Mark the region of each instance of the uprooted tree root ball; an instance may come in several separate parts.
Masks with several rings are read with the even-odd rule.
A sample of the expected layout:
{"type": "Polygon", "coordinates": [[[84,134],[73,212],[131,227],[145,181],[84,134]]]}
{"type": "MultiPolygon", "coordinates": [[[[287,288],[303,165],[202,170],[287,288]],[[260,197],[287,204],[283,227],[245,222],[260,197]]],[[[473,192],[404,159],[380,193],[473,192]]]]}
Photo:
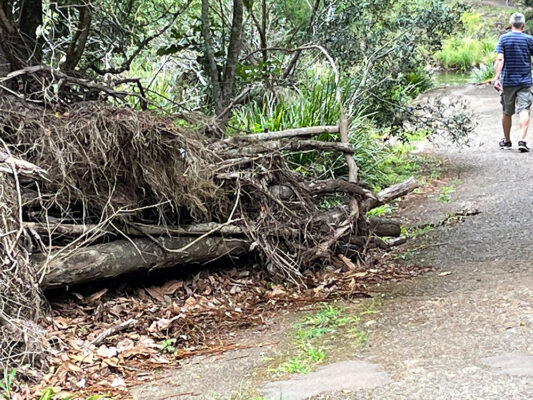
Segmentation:
{"type": "MultiPolygon", "coordinates": [[[[10,366],[17,365],[21,366],[26,365],[34,366],[43,369],[47,364],[47,345],[43,330],[34,322],[40,315],[43,303],[37,284],[37,271],[29,260],[32,239],[21,224],[20,217],[19,197],[14,180],[0,172],[0,257],[1,261],[0,272],[0,373],[6,371],[10,366]]],[[[34,369],[25,370],[27,376],[38,379],[34,369]]]]}
{"type": "Polygon", "coordinates": [[[3,139],[16,150],[21,158],[29,160],[47,171],[47,179],[41,181],[39,188],[44,209],[53,208],[62,210],[59,217],[91,223],[108,218],[119,212],[123,213],[148,206],[155,207],[150,211],[158,213],[153,217],[161,222],[176,223],[181,211],[186,210],[194,217],[209,219],[213,215],[222,215],[228,207],[228,196],[221,187],[214,182],[212,166],[218,157],[206,148],[203,137],[193,130],[177,126],[171,118],[158,117],[148,112],[137,112],[125,107],[116,107],[100,102],[77,103],[71,107],[49,110],[0,97],[0,127],[3,139]]]}
{"type": "Polygon", "coordinates": [[[139,271],[181,265],[202,264],[223,258],[251,254],[268,273],[270,280],[305,286],[307,271],[338,259],[338,255],[357,256],[377,239],[370,239],[370,225],[365,216],[366,210],[407,193],[417,186],[413,179],[376,194],[356,183],[340,179],[318,180],[295,173],[288,165],[286,154],[317,149],[354,155],[350,144],[313,141],[313,136],[323,133],[338,134],[339,126],[312,127],[216,140],[208,134],[205,118],[189,117],[187,122],[99,102],[85,102],[51,108],[4,96],[0,98],[0,167],[1,191],[0,214],[2,225],[0,251],[4,260],[0,277],[0,327],[2,354],[2,365],[30,365],[42,370],[47,364],[48,342],[34,323],[47,310],[41,299],[41,291],[139,271]],[[351,204],[328,210],[321,206],[326,195],[351,204]],[[352,211],[355,203],[360,213],[352,211]]]}

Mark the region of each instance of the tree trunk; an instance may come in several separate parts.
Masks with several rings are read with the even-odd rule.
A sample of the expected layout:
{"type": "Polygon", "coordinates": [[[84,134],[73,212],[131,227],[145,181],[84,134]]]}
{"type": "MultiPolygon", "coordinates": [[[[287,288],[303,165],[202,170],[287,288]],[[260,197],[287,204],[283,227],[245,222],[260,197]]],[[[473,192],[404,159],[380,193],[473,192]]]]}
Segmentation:
{"type": "Polygon", "coordinates": [[[223,99],[222,103],[217,110],[217,114],[223,111],[230,102],[233,96],[236,69],[242,45],[243,16],[244,12],[244,7],[243,0],[233,0],[233,12],[232,27],[228,47],[225,68],[221,84],[223,99]]]}
{"type": "Polygon", "coordinates": [[[0,45],[6,58],[14,71],[29,66],[39,64],[42,58],[42,50],[41,45],[36,36],[36,31],[38,26],[42,25],[42,0],[22,0],[20,7],[20,16],[18,24],[13,20],[9,4],[5,2],[0,2],[0,32],[1,38],[0,45]]]}
{"type": "Polygon", "coordinates": [[[25,45],[27,53],[27,60],[26,58],[27,65],[31,65],[40,64],[42,57],[42,50],[39,41],[36,37],[36,29],[43,24],[43,9],[42,0],[23,0],[21,6],[21,13],[19,25],[20,34],[25,45]]]}
{"type": "Polygon", "coordinates": [[[401,236],[401,223],[397,221],[389,219],[383,218],[369,218],[369,225],[370,233],[382,237],[397,237],[401,236]]]}
{"type": "MultiPolygon", "coordinates": [[[[121,240],[92,246],[75,250],[72,255],[65,257],[57,254],[52,254],[43,279],[39,286],[43,289],[57,288],[120,275],[145,270],[159,269],[181,265],[202,264],[210,262],[225,256],[237,256],[247,252],[249,248],[248,241],[241,239],[227,239],[219,237],[210,237],[199,239],[195,237],[173,237],[154,240],[146,239],[121,240]]],[[[45,265],[46,261],[43,256],[34,256],[33,261],[41,265],[45,265]]]]}
{"type": "Polygon", "coordinates": [[[277,151],[289,151],[293,152],[310,151],[338,152],[354,155],[354,150],[351,145],[337,142],[327,142],[315,140],[273,140],[271,141],[265,141],[248,145],[237,149],[228,150],[223,153],[229,158],[250,157],[260,154],[268,154],[277,151]]]}
{"type": "Polygon", "coordinates": [[[411,177],[405,181],[391,186],[383,190],[377,194],[377,199],[370,198],[364,201],[361,207],[363,211],[368,211],[381,205],[386,204],[393,200],[397,198],[402,197],[408,194],[418,187],[415,177],[411,177]]]}

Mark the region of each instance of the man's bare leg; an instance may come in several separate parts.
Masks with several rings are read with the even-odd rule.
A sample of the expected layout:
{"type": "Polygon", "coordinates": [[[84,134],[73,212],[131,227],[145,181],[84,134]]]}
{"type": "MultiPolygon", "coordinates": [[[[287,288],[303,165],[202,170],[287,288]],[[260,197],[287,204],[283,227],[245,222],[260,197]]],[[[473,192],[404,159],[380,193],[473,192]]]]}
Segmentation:
{"type": "MultiPolygon", "coordinates": [[[[502,125],[504,133],[505,140],[506,142],[510,142],[510,135],[512,123],[512,116],[504,114],[503,113],[502,120],[502,125]]],[[[529,113],[528,115],[528,124],[529,122],[529,113]]],[[[522,113],[521,112],[520,117],[522,117],[522,113]]],[[[526,134],[527,132],[527,127],[526,129],[526,134]]]]}
{"type": "Polygon", "coordinates": [[[525,141],[527,136],[530,118],[530,114],[529,110],[524,110],[519,114],[520,120],[521,141],[525,141]]]}

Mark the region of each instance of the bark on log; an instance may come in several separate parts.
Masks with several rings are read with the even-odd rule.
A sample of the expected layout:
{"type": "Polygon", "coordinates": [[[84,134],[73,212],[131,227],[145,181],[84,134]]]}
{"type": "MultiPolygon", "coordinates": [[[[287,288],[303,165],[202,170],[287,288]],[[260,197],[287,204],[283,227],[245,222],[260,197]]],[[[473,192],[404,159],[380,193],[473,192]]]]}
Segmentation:
{"type": "Polygon", "coordinates": [[[243,145],[239,148],[226,151],[223,153],[229,157],[252,157],[264,153],[270,153],[276,151],[292,151],[296,152],[301,151],[311,151],[315,150],[327,152],[337,152],[354,155],[354,148],[349,144],[334,142],[327,142],[315,140],[274,140],[272,141],[265,141],[244,147],[243,145]]]}
{"type": "Polygon", "coordinates": [[[383,237],[397,237],[401,236],[401,223],[397,221],[389,219],[383,218],[369,218],[369,224],[370,232],[378,236],[383,237]]]}
{"type": "MultiPolygon", "coordinates": [[[[53,259],[54,253],[48,263],[46,272],[40,286],[43,289],[57,288],[144,270],[171,267],[180,265],[201,264],[216,260],[225,256],[236,256],[246,253],[249,249],[249,244],[246,240],[238,239],[226,239],[219,237],[208,237],[198,241],[195,237],[175,237],[171,238],[158,238],[157,242],[147,239],[120,240],[105,244],[101,244],[79,249],[67,258],[60,256],[53,259]],[[185,251],[176,251],[189,245],[185,251]],[[173,250],[173,252],[166,251],[165,249],[173,250]]],[[[34,262],[41,265],[45,263],[44,256],[34,257],[34,262]]]]}
{"type": "Polygon", "coordinates": [[[387,242],[377,237],[373,237],[357,236],[359,237],[354,237],[350,239],[350,244],[354,245],[359,248],[363,252],[369,249],[379,248],[383,250],[389,250],[390,246],[387,242]]]}
{"type": "MultiPolygon", "coordinates": [[[[356,196],[363,199],[371,198],[374,199],[377,195],[370,190],[363,188],[357,184],[340,179],[329,179],[331,180],[326,180],[307,182],[301,182],[300,185],[303,189],[307,191],[312,195],[317,195],[335,193],[345,193],[352,196],[356,196]]],[[[282,200],[289,200],[294,198],[294,192],[289,186],[279,185],[272,185],[269,189],[273,196],[282,200]]]]}
{"type": "MultiPolygon", "coordinates": [[[[341,137],[341,142],[345,144],[349,144],[349,125],[350,123],[347,116],[345,112],[344,106],[340,95],[340,91],[339,86],[337,81],[337,95],[336,95],[340,110],[340,119],[339,130],[341,137]]],[[[345,154],[345,158],[348,168],[348,180],[352,183],[357,184],[358,180],[358,167],[353,155],[345,154]]],[[[352,195],[349,202],[350,206],[350,212],[356,214],[356,219],[359,217],[361,210],[358,199],[357,199],[352,195]]]]}
{"type": "Polygon", "coordinates": [[[378,199],[372,191],[362,188],[356,183],[347,181],[340,179],[329,179],[331,180],[315,181],[310,183],[306,183],[302,186],[312,194],[317,195],[322,194],[343,192],[350,195],[355,196],[377,200],[378,199]]]}
{"type": "MultiPolygon", "coordinates": [[[[159,235],[201,235],[209,232],[214,235],[243,235],[245,234],[240,227],[215,223],[204,223],[175,227],[171,226],[169,227],[141,224],[133,223],[128,226],[122,228],[121,232],[132,236],[159,235]]],[[[48,225],[43,223],[25,222],[24,227],[31,229],[40,234],[56,233],[55,234],[78,236],[82,235],[90,231],[96,231],[104,229],[98,225],[86,224],[75,224],[57,223],[53,222],[48,225]]],[[[112,230],[107,230],[108,233],[119,233],[112,230]]]]}
{"type": "Polygon", "coordinates": [[[224,140],[224,143],[232,144],[237,142],[248,141],[258,141],[275,140],[298,137],[310,137],[325,133],[330,134],[339,133],[339,126],[313,126],[315,127],[298,128],[275,132],[268,132],[253,134],[232,137],[224,140]]]}
{"type": "Polygon", "coordinates": [[[32,177],[36,175],[42,175],[46,174],[46,171],[36,165],[21,159],[12,156],[4,150],[0,148],[0,172],[10,174],[14,173],[12,169],[14,167],[19,175],[28,176],[32,177]]]}
{"type": "Polygon", "coordinates": [[[418,187],[415,177],[411,177],[403,182],[393,185],[390,187],[383,190],[377,194],[376,199],[370,198],[364,201],[362,206],[362,210],[368,211],[381,205],[386,204],[397,198],[402,197],[408,194],[418,187]]]}

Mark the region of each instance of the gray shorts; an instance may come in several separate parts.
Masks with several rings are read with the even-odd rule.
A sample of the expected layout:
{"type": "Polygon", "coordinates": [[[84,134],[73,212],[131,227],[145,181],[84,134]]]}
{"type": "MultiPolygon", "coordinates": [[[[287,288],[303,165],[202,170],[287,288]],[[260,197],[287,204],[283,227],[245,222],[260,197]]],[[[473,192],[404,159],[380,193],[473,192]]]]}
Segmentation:
{"type": "Polygon", "coordinates": [[[520,113],[525,110],[529,111],[533,100],[533,96],[531,92],[529,87],[504,87],[501,93],[501,103],[503,107],[503,113],[507,115],[513,115],[516,113],[520,113]]]}

